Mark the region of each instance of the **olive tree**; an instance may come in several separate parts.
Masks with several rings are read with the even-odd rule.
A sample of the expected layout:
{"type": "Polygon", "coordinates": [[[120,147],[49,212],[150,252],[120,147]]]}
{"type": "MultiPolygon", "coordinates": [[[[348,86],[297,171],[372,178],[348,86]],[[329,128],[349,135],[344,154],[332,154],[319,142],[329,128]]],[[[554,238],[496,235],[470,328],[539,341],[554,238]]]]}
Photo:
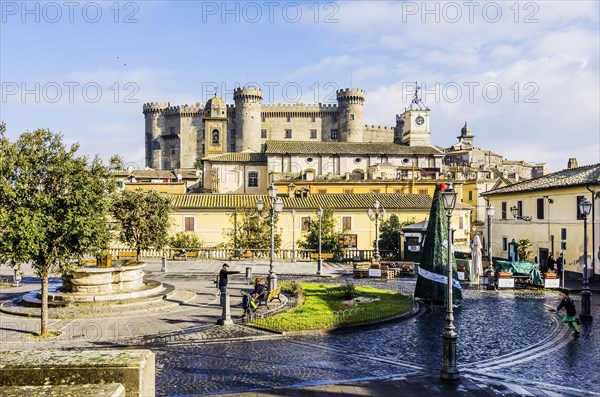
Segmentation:
{"type": "Polygon", "coordinates": [[[79,147],[76,143],[68,149],[63,143],[60,135],[44,129],[39,130],[23,133],[13,144],[5,136],[0,137],[0,259],[14,268],[19,268],[22,264],[30,263],[41,282],[41,336],[48,336],[48,281],[50,274],[58,272],[67,273],[84,255],[96,252],[108,241],[106,218],[108,207],[108,197],[116,184],[98,157],[91,162],[84,156],[75,155],[79,147]]]}

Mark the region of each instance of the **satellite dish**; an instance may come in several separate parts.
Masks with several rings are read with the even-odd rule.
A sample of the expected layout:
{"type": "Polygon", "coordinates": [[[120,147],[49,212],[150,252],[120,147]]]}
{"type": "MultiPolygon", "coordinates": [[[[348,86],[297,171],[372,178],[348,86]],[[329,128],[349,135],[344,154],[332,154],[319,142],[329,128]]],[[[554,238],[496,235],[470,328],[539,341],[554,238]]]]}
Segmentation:
{"type": "Polygon", "coordinates": [[[177,180],[180,181],[182,180],[182,175],[181,174],[177,174],[177,180]]]}

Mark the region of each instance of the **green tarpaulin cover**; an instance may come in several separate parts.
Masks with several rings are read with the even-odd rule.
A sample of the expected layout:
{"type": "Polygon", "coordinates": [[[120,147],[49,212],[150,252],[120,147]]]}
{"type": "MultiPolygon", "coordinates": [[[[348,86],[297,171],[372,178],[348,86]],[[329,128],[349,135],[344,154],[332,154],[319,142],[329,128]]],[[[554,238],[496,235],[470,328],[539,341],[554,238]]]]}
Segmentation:
{"type": "Polygon", "coordinates": [[[529,275],[534,284],[542,284],[542,279],[541,275],[539,271],[539,265],[535,263],[525,262],[517,262],[501,261],[497,261],[496,271],[508,272],[512,274],[516,274],[529,275]]]}

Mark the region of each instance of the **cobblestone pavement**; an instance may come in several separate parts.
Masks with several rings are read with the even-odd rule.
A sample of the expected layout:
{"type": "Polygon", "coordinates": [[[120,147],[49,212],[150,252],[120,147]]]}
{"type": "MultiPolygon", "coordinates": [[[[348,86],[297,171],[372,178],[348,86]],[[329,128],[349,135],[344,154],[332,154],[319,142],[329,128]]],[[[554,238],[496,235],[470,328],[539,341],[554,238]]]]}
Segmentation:
{"type": "MultiPolygon", "coordinates": [[[[387,396],[399,395],[393,388],[401,384],[414,386],[411,391],[420,395],[447,395],[560,396],[600,395],[600,376],[597,371],[600,354],[600,334],[593,324],[582,326],[582,337],[572,338],[558,315],[549,311],[559,303],[557,292],[525,290],[489,291],[465,288],[462,308],[455,310],[455,323],[458,336],[458,364],[465,382],[450,392],[437,383],[442,354],[442,334],[445,323],[445,310],[441,308],[428,309],[407,320],[319,336],[290,338],[249,328],[239,324],[229,327],[214,326],[220,315],[212,281],[220,263],[200,264],[188,263],[177,273],[149,273],[149,277],[197,292],[196,300],[173,312],[132,317],[82,320],[52,320],[52,329],[62,329],[64,333],[50,344],[28,340],[25,336],[40,320],[0,314],[0,350],[17,349],[78,348],[126,346],[142,346],[152,349],[157,355],[156,387],[158,396],[187,396],[260,391],[261,395],[369,395],[370,385],[377,385],[379,391],[388,389],[387,396]]],[[[356,284],[370,285],[411,294],[414,287],[414,279],[384,281],[354,280],[356,284]]],[[[323,280],[300,264],[279,275],[282,280],[302,279],[323,280]]],[[[238,290],[244,287],[244,278],[235,276],[232,281],[233,314],[236,319],[241,313],[238,290]]],[[[338,266],[324,269],[332,275],[348,274],[348,269],[338,266]]],[[[592,299],[592,315],[600,321],[599,300],[592,299]]],[[[19,291],[32,290],[27,278],[19,291]]],[[[5,290],[0,292],[1,299],[9,297],[5,290]]],[[[580,307],[579,296],[575,294],[576,306],[580,307]]]]}

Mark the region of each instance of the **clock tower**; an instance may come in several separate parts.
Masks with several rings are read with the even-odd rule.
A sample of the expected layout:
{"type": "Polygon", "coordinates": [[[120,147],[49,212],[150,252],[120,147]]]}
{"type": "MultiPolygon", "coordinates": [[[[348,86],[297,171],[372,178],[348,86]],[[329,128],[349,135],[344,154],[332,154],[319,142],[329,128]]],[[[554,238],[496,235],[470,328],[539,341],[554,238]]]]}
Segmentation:
{"type": "Polygon", "coordinates": [[[429,121],[430,109],[426,106],[424,104],[418,94],[420,87],[416,86],[414,96],[408,109],[406,109],[402,116],[403,125],[402,140],[402,144],[410,146],[431,146],[431,141],[429,125],[429,121]]]}

